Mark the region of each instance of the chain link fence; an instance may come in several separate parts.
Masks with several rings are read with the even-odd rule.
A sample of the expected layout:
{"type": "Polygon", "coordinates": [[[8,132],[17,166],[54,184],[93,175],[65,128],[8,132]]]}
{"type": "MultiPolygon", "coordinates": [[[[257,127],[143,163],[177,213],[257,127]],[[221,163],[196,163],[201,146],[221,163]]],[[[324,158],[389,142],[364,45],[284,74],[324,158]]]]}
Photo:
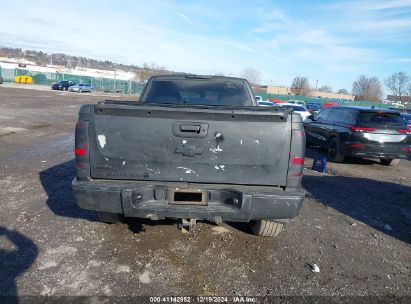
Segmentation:
{"type": "Polygon", "coordinates": [[[343,105],[363,106],[368,107],[375,106],[373,107],[384,108],[392,107],[392,105],[381,103],[383,102],[360,101],[348,101],[339,99],[323,98],[320,99],[306,96],[273,94],[262,92],[255,92],[255,95],[261,96],[263,100],[274,99],[279,99],[283,101],[292,100],[299,100],[303,101],[307,103],[319,103],[323,104],[324,103],[331,102],[343,105]]]}

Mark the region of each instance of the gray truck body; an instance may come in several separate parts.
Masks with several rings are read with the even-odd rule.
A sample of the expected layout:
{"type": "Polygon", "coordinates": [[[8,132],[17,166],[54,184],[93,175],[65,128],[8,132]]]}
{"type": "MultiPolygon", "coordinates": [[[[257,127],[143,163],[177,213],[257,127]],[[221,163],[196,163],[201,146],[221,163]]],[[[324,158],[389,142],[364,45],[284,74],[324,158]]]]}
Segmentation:
{"type": "Polygon", "coordinates": [[[76,157],[77,175],[72,185],[77,204],[82,208],[119,214],[129,217],[142,217],[157,219],[168,217],[206,219],[213,221],[235,221],[246,222],[259,219],[288,219],[298,215],[304,195],[301,185],[305,140],[301,117],[286,108],[256,107],[248,83],[240,79],[213,76],[213,81],[231,81],[243,83],[249,92],[252,104],[248,106],[228,106],[149,103],[143,96],[149,96],[151,82],[158,80],[181,79],[185,76],[163,76],[150,79],[142,96],[142,103],[105,102],[95,105],[85,105],[81,107],[76,132],[76,157]]]}

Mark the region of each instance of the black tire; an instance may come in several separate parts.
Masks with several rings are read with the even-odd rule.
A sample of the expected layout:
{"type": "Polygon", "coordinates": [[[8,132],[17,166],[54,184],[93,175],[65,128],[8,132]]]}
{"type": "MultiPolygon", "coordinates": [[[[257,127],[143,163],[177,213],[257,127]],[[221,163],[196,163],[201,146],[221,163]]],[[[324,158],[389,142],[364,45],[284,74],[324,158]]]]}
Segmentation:
{"type": "Polygon", "coordinates": [[[259,236],[270,237],[274,237],[278,235],[282,230],[284,224],[280,223],[273,222],[268,220],[259,220],[251,222],[251,228],[254,234],[259,236]]]}
{"type": "Polygon", "coordinates": [[[384,158],[386,159],[380,159],[380,161],[381,165],[388,166],[397,166],[400,160],[401,159],[388,159],[384,158]]]}
{"type": "Polygon", "coordinates": [[[98,217],[100,221],[106,223],[110,224],[114,224],[120,222],[120,216],[121,215],[112,213],[104,212],[98,212],[98,217]]]}
{"type": "Polygon", "coordinates": [[[3,79],[0,75],[0,84],[2,84],[4,80],[3,79]]]}
{"type": "Polygon", "coordinates": [[[339,163],[343,162],[345,157],[341,150],[341,145],[337,137],[332,137],[328,143],[327,152],[328,157],[332,162],[339,163]]]}

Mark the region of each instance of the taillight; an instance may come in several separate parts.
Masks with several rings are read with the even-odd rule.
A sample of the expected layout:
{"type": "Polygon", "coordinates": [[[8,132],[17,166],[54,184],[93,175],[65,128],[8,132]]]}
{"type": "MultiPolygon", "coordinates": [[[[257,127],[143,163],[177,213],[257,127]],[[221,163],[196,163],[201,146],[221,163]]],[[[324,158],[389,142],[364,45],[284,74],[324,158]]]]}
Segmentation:
{"type": "MultiPolygon", "coordinates": [[[[74,148],[77,177],[78,180],[86,180],[90,178],[90,173],[89,150],[89,142],[88,131],[89,121],[79,120],[76,125],[75,134],[75,148],[74,148]]],[[[84,116],[80,110],[80,118],[83,118],[84,116]]]]}
{"type": "Polygon", "coordinates": [[[82,156],[86,155],[87,151],[87,147],[84,147],[80,148],[75,148],[75,155],[78,156],[82,156]]]}
{"type": "Polygon", "coordinates": [[[304,163],[304,158],[302,157],[293,157],[292,160],[292,164],[297,165],[303,165],[304,163]]]}
{"type": "Polygon", "coordinates": [[[376,129],[377,128],[364,127],[360,127],[352,126],[349,128],[353,131],[364,132],[371,131],[375,131],[376,129]]]}
{"type": "Polygon", "coordinates": [[[360,144],[350,144],[349,147],[354,148],[360,149],[365,147],[364,146],[360,144]]]}
{"type": "Polygon", "coordinates": [[[286,183],[288,188],[297,188],[301,187],[301,181],[303,173],[304,167],[305,143],[305,133],[302,129],[302,124],[297,122],[293,122],[292,125],[291,144],[289,164],[288,171],[287,181],[286,183]]]}
{"type": "Polygon", "coordinates": [[[407,152],[411,152],[411,147],[404,147],[406,148],[403,148],[401,149],[407,152]]]}
{"type": "Polygon", "coordinates": [[[411,134],[411,129],[397,129],[397,132],[405,134],[411,134]]]}

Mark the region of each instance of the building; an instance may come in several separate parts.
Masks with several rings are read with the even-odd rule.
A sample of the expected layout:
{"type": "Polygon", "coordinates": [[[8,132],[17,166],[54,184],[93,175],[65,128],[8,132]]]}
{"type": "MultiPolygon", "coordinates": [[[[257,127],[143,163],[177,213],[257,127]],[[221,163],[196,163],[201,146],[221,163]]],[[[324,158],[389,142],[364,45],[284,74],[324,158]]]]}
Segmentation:
{"type": "MultiPolygon", "coordinates": [[[[310,97],[320,97],[324,99],[333,99],[354,100],[354,96],[349,94],[329,93],[312,90],[308,92],[307,96],[310,97]]],[[[269,94],[284,95],[294,95],[291,91],[291,87],[279,86],[259,86],[257,90],[256,91],[264,92],[269,94]]]]}
{"type": "Polygon", "coordinates": [[[386,99],[390,101],[397,102],[406,103],[411,102],[411,96],[401,96],[401,99],[399,96],[391,95],[387,95],[387,98],[386,99]]]}

